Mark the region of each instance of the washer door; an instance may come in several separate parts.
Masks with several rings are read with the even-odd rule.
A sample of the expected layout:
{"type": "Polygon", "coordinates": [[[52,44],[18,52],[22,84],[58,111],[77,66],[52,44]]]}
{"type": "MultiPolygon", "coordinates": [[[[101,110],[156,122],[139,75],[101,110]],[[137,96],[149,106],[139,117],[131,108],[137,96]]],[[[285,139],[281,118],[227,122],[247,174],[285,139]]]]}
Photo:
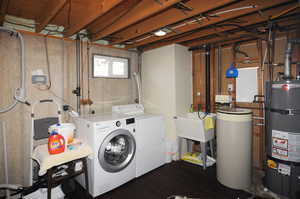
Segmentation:
{"type": "Polygon", "coordinates": [[[103,141],[98,152],[98,159],[101,166],[105,171],[110,172],[117,172],[122,170],[126,168],[132,160],[134,158],[136,147],[135,139],[129,131],[124,129],[117,129],[119,130],[112,131],[103,141]]]}

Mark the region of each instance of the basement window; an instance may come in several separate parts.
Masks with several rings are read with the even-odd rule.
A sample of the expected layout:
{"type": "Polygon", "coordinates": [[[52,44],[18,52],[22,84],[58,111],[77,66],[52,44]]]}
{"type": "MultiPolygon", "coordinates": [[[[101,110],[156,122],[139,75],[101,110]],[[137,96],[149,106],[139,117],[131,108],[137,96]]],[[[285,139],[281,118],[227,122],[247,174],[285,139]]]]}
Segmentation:
{"type": "Polygon", "coordinates": [[[93,77],[112,78],[129,78],[129,60],[128,58],[116,57],[101,55],[93,55],[93,77]]]}

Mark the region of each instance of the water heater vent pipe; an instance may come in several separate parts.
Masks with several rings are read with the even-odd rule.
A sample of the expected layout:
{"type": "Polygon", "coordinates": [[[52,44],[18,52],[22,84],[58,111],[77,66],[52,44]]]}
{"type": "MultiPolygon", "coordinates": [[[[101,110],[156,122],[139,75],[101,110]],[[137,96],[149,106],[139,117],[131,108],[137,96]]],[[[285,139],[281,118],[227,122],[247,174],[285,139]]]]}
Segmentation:
{"type": "Polygon", "coordinates": [[[287,42],[287,46],[285,52],[285,62],[284,75],[284,79],[288,80],[292,79],[291,66],[292,61],[292,57],[293,45],[296,44],[300,44],[300,39],[292,39],[294,40],[290,40],[287,42]]]}

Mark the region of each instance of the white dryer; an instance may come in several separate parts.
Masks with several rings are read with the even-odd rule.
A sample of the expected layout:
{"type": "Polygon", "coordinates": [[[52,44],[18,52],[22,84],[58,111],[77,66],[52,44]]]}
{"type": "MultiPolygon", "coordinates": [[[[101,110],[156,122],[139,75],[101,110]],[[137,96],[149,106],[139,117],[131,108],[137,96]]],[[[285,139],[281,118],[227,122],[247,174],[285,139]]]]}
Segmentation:
{"type": "MultiPolygon", "coordinates": [[[[77,137],[91,146],[93,150],[93,154],[88,159],[89,189],[89,193],[94,197],[98,196],[115,188],[135,178],[136,172],[135,152],[136,152],[135,130],[136,126],[134,118],[124,115],[112,113],[109,113],[96,116],[88,116],[76,118],[75,122],[77,129],[77,137]]],[[[76,179],[84,188],[85,186],[84,178],[81,176],[76,179]]]]}
{"type": "Polygon", "coordinates": [[[136,134],[135,136],[137,145],[136,154],[136,178],[165,164],[166,162],[166,142],[165,127],[165,123],[164,119],[162,115],[157,115],[144,113],[144,107],[140,104],[130,104],[128,105],[112,106],[112,112],[129,115],[135,118],[136,124],[136,134]]]}

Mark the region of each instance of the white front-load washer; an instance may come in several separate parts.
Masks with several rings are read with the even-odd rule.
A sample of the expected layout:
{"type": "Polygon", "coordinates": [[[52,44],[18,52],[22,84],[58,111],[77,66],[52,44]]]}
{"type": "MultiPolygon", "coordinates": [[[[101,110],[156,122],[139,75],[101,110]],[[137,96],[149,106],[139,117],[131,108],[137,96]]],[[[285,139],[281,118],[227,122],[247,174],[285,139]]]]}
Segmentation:
{"type": "MultiPolygon", "coordinates": [[[[115,188],[135,178],[136,170],[135,152],[136,152],[135,130],[136,126],[134,118],[125,115],[112,113],[109,113],[96,116],[87,116],[76,118],[75,123],[77,128],[76,137],[80,139],[91,146],[93,150],[93,154],[88,159],[89,192],[94,197],[98,196],[115,188]]],[[[85,188],[85,183],[82,175],[76,179],[85,188]]]]}

